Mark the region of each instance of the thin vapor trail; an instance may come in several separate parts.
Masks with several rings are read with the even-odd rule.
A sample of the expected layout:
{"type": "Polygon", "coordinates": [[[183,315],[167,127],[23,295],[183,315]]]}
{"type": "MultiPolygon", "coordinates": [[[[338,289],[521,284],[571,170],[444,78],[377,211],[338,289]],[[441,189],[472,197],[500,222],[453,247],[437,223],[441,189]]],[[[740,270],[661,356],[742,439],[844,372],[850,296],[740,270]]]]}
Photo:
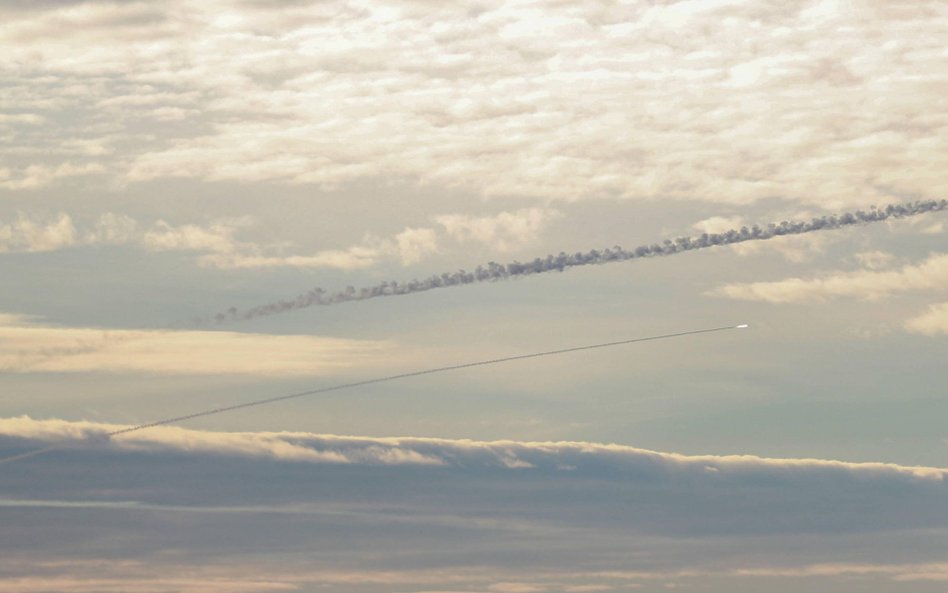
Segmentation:
{"type": "Polygon", "coordinates": [[[550,272],[561,272],[569,268],[669,255],[706,248],[808,233],[913,216],[948,209],[948,200],[932,200],[901,204],[892,204],[885,207],[814,218],[809,221],[784,221],[763,227],[755,225],[725,232],[680,237],[628,250],[617,246],[600,250],[596,249],[583,253],[550,255],[523,263],[516,261],[506,264],[490,263],[479,266],[471,272],[460,270],[402,283],[391,281],[360,288],[348,287],[343,291],[330,292],[320,288],[315,288],[290,300],[282,300],[253,307],[243,311],[233,308],[213,316],[213,322],[220,323],[237,320],[246,320],[316,306],[323,306],[382,297],[404,295],[447,287],[498,281],[550,272]]]}
{"type": "MultiPolygon", "coordinates": [[[[408,378],[520,360],[529,359],[629,344],[747,328],[747,324],[735,325],[687,331],[661,335],[629,339],[505,357],[458,364],[397,374],[319,388],[211,409],[119,429],[101,436],[108,438],[165,425],[176,424],[187,420],[314,395],[408,378]]],[[[0,464],[12,462],[67,448],[62,445],[53,445],[0,459],[0,464]]]]}

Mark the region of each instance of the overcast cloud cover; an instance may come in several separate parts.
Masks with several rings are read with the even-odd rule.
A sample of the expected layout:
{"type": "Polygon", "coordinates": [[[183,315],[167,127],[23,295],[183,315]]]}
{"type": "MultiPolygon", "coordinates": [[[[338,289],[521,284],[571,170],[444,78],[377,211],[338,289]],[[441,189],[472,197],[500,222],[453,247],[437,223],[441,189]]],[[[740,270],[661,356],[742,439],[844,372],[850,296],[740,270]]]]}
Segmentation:
{"type": "Polygon", "coordinates": [[[485,194],[574,199],[590,196],[647,198],[672,197],[742,203],[779,194],[817,204],[866,204],[894,194],[944,196],[945,138],[934,131],[946,124],[940,104],[946,11],[940,2],[743,2],[694,0],[678,2],[511,2],[507,3],[339,2],[281,4],[231,1],[138,3],[84,2],[6,8],[2,30],[9,113],[4,122],[16,161],[4,167],[3,184],[10,189],[31,189],[88,176],[106,176],[121,184],[174,175],[202,179],[310,183],[328,187],[367,177],[466,187],[485,194]]]}
{"type": "Polygon", "coordinates": [[[852,211],[948,199],[948,4],[865,0],[497,1],[226,0],[184,1],[43,0],[0,5],[0,458],[54,445],[46,454],[0,464],[0,593],[206,593],[276,591],[527,593],[691,590],[708,593],[864,592],[942,593],[948,580],[948,442],[945,358],[948,351],[948,214],[937,208],[911,216],[760,240],[675,242],[786,221],[807,222],[852,211]],[[110,438],[121,427],[366,379],[461,363],[741,323],[751,328],[415,377],[217,415],[110,438]],[[357,300],[360,287],[409,287],[413,278],[436,288],[383,299],[357,300]],[[519,271],[453,286],[478,268],[519,271]],[[650,255],[598,265],[616,246],[650,255]],[[309,307],[311,295],[341,295],[331,307],[309,307]]]}

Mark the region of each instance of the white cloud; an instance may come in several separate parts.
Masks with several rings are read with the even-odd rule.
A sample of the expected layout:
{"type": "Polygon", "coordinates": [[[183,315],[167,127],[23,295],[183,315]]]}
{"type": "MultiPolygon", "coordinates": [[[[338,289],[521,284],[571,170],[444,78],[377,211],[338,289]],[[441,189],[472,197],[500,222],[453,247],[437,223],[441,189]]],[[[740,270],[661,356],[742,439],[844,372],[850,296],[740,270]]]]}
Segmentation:
{"type": "Polygon", "coordinates": [[[15,221],[0,224],[0,253],[52,251],[90,245],[137,245],[154,252],[171,251],[195,252],[198,264],[223,269],[280,267],[356,269],[374,266],[386,259],[399,259],[403,265],[413,264],[438,250],[438,235],[432,228],[407,228],[390,239],[381,239],[369,235],[360,243],[344,249],[328,249],[309,254],[284,254],[285,245],[263,245],[238,239],[237,234],[255,223],[250,217],[221,219],[204,224],[188,224],[174,225],[161,219],[147,227],[125,214],[104,213],[94,223],[77,224],[71,215],[61,212],[53,219],[30,216],[20,213],[15,221]]]}
{"type": "Polygon", "coordinates": [[[634,475],[651,476],[660,475],[673,480],[742,480],[765,477],[796,480],[825,479],[890,480],[906,484],[920,482],[943,484],[948,476],[948,469],[869,462],[859,463],[814,459],[775,459],[746,455],[686,455],[653,451],[620,445],[577,442],[478,441],[415,437],[370,438],[291,432],[269,433],[232,433],[200,431],[171,426],[162,426],[124,435],[110,442],[102,436],[126,427],[111,424],[57,420],[36,420],[25,417],[0,418],[0,434],[45,443],[73,443],[97,447],[107,446],[130,450],[179,451],[308,461],[376,465],[434,465],[462,469],[487,468],[518,472],[534,470],[554,474],[613,471],[634,475]]]}
{"type": "Polygon", "coordinates": [[[920,263],[906,265],[898,269],[884,270],[861,270],[850,272],[839,272],[811,278],[789,278],[777,281],[728,284],[712,290],[710,294],[734,299],[778,303],[796,303],[817,301],[841,297],[874,300],[884,298],[893,294],[905,292],[918,292],[948,289],[948,254],[935,253],[920,263]]]}
{"type": "Polygon", "coordinates": [[[799,235],[779,236],[763,241],[748,242],[731,245],[735,253],[742,256],[748,256],[770,251],[776,252],[788,261],[796,263],[809,262],[814,256],[824,253],[827,246],[833,242],[841,240],[844,235],[843,231],[837,231],[831,234],[814,233],[799,235]]]}
{"type": "MultiPolygon", "coordinates": [[[[730,245],[729,249],[741,256],[750,256],[770,252],[776,252],[790,262],[799,263],[810,261],[814,256],[823,253],[830,242],[839,240],[844,232],[837,232],[830,235],[815,233],[797,235],[777,236],[765,241],[744,242],[730,245]]],[[[693,224],[693,228],[703,233],[723,233],[750,225],[742,216],[713,216],[693,224]]],[[[776,217],[790,220],[805,220],[815,217],[815,213],[805,212],[798,212],[791,215],[785,215],[776,217]]]]}
{"type": "MultiPolygon", "coordinates": [[[[935,106],[943,93],[943,32],[948,26],[948,11],[941,2],[924,1],[898,7],[871,3],[691,2],[658,3],[542,2],[458,2],[420,9],[417,3],[369,1],[355,7],[343,1],[283,4],[234,0],[195,4],[186,2],[49,4],[34,10],[5,9],[0,17],[11,112],[36,114],[45,120],[11,120],[16,144],[28,146],[52,168],[63,162],[62,142],[111,135],[126,121],[137,122],[128,151],[117,151],[107,168],[127,181],[171,177],[316,184],[329,187],[369,178],[461,187],[486,195],[572,200],[598,196],[640,198],[693,198],[737,204],[777,196],[833,207],[889,200],[894,195],[945,196],[948,147],[935,106]],[[75,124],[54,134],[35,134],[28,130],[51,130],[67,112],[75,124]]],[[[23,175],[7,187],[35,187],[53,181],[49,176],[23,175]]]]}
{"type": "Polygon", "coordinates": [[[728,217],[718,216],[715,216],[699,221],[691,226],[699,232],[712,234],[715,233],[723,233],[733,229],[739,229],[746,224],[743,217],[737,216],[728,217]]]}
{"type": "Polygon", "coordinates": [[[388,343],[309,336],[275,335],[214,331],[109,330],[85,327],[78,328],[43,325],[26,318],[8,315],[0,317],[0,370],[10,373],[49,372],[67,373],[86,372],[188,374],[290,375],[302,376],[327,374],[365,362],[388,347],[388,343]]]}
{"type": "Polygon", "coordinates": [[[226,253],[236,250],[239,245],[233,237],[238,228],[250,225],[250,220],[225,220],[213,222],[206,226],[190,224],[175,226],[159,219],[150,229],[142,230],[137,220],[126,215],[108,212],[103,214],[92,224],[77,224],[71,215],[61,212],[54,218],[43,219],[37,216],[28,216],[21,212],[15,221],[0,224],[0,252],[33,252],[52,251],[87,245],[118,245],[137,244],[154,251],[164,251],[175,250],[226,253]]]}
{"type": "Polygon", "coordinates": [[[237,229],[236,225],[225,222],[212,223],[209,227],[203,227],[191,224],[182,225],[175,227],[164,221],[157,221],[154,230],[146,232],[142,238],[142,242],[147,248],[157,251],[179,250],[192,251],[207,251],[221,253],[227,253],[232,251],[236,248],[233,236],[237,229]]]}
{"type": "Polygon", "coordinates": [[[887,226],[895,230],[907,230],[912,233],[917,233],[929,235],[935,235],[945,232],[946,226],[943,218],[929,213],[901,219],[891,219],[886,221],[887,226]]]}
{"type": "Polygon", "coordinates": [[[504,212],[491,216],[478,217],[459,214],[441,215],[433,219],[442,227],[449,236],[460,242],[478,242],[498,251],[510,251],[521,247],[535,240],[543,228],[552,221],[562,217],[561,212],[551,209],[528,208],[510,212],[504,212]]]}
{"type": "Polygon", "coordinates": [[[198,260],[202,265],[225,269],[243,269],[283,267],[298,268],[332,268],[348,270],[372,267],[380,261],[382,254],[379,249],[371,246],[354,246],[344,250],[325,250],[306,255],[285,255],[277,256],[234,252],[234,250],[203,255],[198,260]]]}
{"type": "Polygon", "coordinates": [[[927,312],[910,319],[905,323],[905,327],[908,331],[928,335],[948,334],[948,302],[930,305],[927,312]]]}
{"type": "Polygon", "coordinates": [[[72,246],[78,243],[79,239],[77,231],[70,216],[61,212],[55,220],[43,221],[37,221],[24,216],[21,212],[16,221],[5,224],[0,224],[0,252],[39,252],[56,250],[72,246]]]}
{"type": "Polygon", "coordinates": [[[877,270],[890,267],[894,262],[896,258],[893,254],[878,250],[862,252],[854,254],[854,258],[864,267],[871,270],[877,270]]]}
{"type": "Polygon", "coordinates": [[[394,239],[402,264],[407,266],[411,264],[416,263],[428,255],[437,252],[438,248],[438,240],[436,232],[432,229],[424,228],[406,228],[405,230],[396,235],[394,239]]]}
{"type": "Polygon", "coordinates": [[[406,267],[439,252],[443,239],[452,239],[461,243],[476,241],[498,251],[508,251],[534,241],[546,225],[562,215],[556,210],[532,208],[481,217],[452,214],[433,217],[443,230],[424,227],[407,227],[390,237],[383,238],[368,234],[358,243],[345,248],[320,250],[313,253],[286,254],[287,244],[266,245],[238,239],[238,233],[253,226],[255,221],[251,217],[219,219],[203,224],[188,223],[175,225],[161,219],[147,226],[124,214],[104,213],[93,223],[75,223],[71,215],[60,212],[54,220],[20,214],[14,222],[0,224],[0,253],[50,251],[86,245],[138,245],[150,251],[183,251],[197,254],[196,261],[203,266],[227,269],[243,269],[276,267],[356,269],[372,267],[386,260],[396,260],[406,267]]]}
{"type": "Polygon", "coordinates": [[[107,169],[103,164],[94,162],[76,163],[67,160],[54,166],[41,164],[34,164],[13,171],[8,168],[0,169],[0,188],[15,190],[32,190],[47,186],[61,179],[106,173],[107,169]]]}

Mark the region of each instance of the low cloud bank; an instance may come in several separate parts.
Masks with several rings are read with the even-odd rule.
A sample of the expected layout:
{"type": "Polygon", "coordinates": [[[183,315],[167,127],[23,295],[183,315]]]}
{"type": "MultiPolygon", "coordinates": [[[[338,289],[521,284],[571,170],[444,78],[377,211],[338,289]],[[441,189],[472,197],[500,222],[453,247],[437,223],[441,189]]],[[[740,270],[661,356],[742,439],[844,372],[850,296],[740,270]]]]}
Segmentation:
{"type": "Polygon", "coordinates": [[[780,479],[790,480],[811,474],[815,476],[845,476],[857,479],[890,479],[912,483],[919,481],[942,483],[948,475],[948,469],[883,463],[852,463],[841,461],[813,459],[776,459],[745,455],[688,455],[652,451],[623,445],[580,442],[481,441],[415,437],[375,438],[316,434],[301,432],[212,432],[165,426],[110,439],[105,435],[128,427],[121,425],[81,421],[37,420],[24,416],[0,419],[0,437],[34,442],[42,445],[59,444],[121,452],[186,452],[196,455],[209,454],[297,461],[383,465],[432,465],[466,470],[479,469],[534,470],[545,473],[589,473],[635,471],[642,475],[665,478],[703,476],[717,479],[764,474],[780,479]]]}
{"type": "Polygon", "coordinates": [[[78,577],[101,580],[102,590],[122,590],[128,582],[149,583],[155,590],[242,591],[227,575],[244,574],[249,552],[274,560],[249,572],[260,582],[332,591],[387,592],[396,581],[408,590],[557,591],[627,590],[636,584],[703,584],[722,578],[721,590],[734,590],[731,580],[759,579],[760,589],[774,590],[771,579],[835,579],[939,581],[948,573],[937,553],[948,530],[948,468],[808,459],[771,459],[748,455],[684,455],[602,443],[489,441],[410,437],[372,438],[292,432],[212,432],[167,426],[107,439],[120,425],[22,417],[0,419],[0,456],[53,444],[62,449],[0,468],[0,517],[5,531],[26,537],[0,537],[0,574],[24,576],[22,591],[81,590],[78,577]],[[89,557],[103,559],[105,570],[67,564],[90,541],[100,542],[89,557]],[[171,569],[152,572],[114,561],[126,556],[171,569]],[[208,572],[205,560],[212,557],[239,571],[208,572]],[[199,558],[198,574],[189,570],[188,558],[199,558]]]}
{"type": "Polygon", "coordinates": [[[370,438],[291,432],[212,432],[165,426],[110,438],[107,433],[123,428],[119,425],[21,417],[0,419],[0,451],[4,457],[55,444],[57,451],[0,467],[4,480],[0,499],[101,500],[102,495],[151,504],[196,505],[202,507],[288,504],[347,505],[356,500],[370,508],[402,508],[405,512],[490,517],[498,521],[514,520],[609,529],[617,527],[669,534],[854,532],[948,526],[948,468],[811,459],[773,459],[747,455],[683,455],[612,444],[577,442],[476,441],[413,437],[370,438]]]}

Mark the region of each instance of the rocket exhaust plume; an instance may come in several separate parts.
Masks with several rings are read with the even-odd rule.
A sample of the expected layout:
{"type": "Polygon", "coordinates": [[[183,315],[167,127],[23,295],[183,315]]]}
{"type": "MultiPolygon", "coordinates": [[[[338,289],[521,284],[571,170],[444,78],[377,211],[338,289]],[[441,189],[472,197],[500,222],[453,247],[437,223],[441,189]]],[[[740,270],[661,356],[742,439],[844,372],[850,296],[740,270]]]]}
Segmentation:
{"type": "MultiPolygon", "coordinates": [[[[164,425],[177,424],[187,420],[309,396],[420,376],[521,360],[537,358],[636,343],[683,337],[731,330],[748,326],[743,324],[693,330],[660,335],[628,339],[504,357],[426,369],[330,386],[210,409],[119,429],[96,437],[101,440],[164,425]]],[[[51,452],[68,449],[67,445],[53,445],[0,458],[0,464],[21,460],[51,452]]]]}
{"type": "Polygon", "coordinates": [[[784,221],[763,227],[756,225],[730,230],[726,232],[680,237],[627,250],[617,246],[583,253],[550,255],[523,263],[516,261],[506,264],[493,262],[479,266],[472,271],[459,270],[401,283],[392,281],[360,288],[348,287],[343,291],[330,292],[320,288],[315,288],[290,300],[282,300],[253,307],[243,311],[233,308],[215,315],[212,321],[218,324],[236,320],[246,320],[316,306],[322,306],[389,296],[404,295],[447,287],[504,280],[549,272],[561,272],[569,268],[669,255],[706,248],[842,228],[850,226],[908,217],[948,209],[948,199],[888,205],[884,207],[815,218],[809,221],[784,221]]]}

